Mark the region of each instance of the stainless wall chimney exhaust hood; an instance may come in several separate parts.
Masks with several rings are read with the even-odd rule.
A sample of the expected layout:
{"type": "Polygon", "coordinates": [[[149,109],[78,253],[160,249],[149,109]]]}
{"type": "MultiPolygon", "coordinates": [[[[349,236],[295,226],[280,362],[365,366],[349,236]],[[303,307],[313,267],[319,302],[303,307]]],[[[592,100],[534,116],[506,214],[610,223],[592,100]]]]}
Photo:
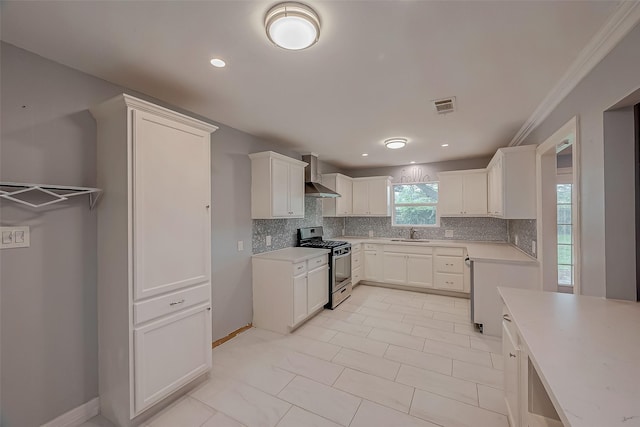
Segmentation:
{"type": "Polygon", "coordinates": [[[305,196],[320,198],[332,198],[341,197],[341,195],[319,183],[317,176],[317,169],[318,159],[316,154],[312,153],[310,154],[302,155],[302,160],[308,164],[305,169],[305,196]]]}

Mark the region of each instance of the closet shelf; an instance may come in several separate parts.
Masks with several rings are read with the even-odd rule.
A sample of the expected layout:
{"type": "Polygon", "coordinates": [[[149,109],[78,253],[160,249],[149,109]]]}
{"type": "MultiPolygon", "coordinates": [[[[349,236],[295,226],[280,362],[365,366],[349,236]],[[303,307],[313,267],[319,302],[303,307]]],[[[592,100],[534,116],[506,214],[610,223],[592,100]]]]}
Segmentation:
{"type": "Polygon", "coordinates": [[[8,200],[35,208],[38,208],[68,200],[69,197],[77,196],[86,194],[89,195],[89,206],[92,210],[102,195],[102,189],[87,187],[65,186],[41,184],[6,182],[0,182],[0,198],[8,200]]]}

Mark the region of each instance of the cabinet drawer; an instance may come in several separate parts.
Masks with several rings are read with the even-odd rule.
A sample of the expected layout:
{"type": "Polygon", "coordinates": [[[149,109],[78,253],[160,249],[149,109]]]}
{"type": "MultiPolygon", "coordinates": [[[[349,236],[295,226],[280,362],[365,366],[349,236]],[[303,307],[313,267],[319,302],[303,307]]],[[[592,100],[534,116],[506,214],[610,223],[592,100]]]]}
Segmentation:
{"type": "Polygon", "coordinates": [[[354,286],[357,285],[362,278],[361,271],[361,267],[357,267],[352,270],[352,283],[354,286]]]}
{"type": "Polygon", "coordinates": [[[459,257],[445,256],[437,256],[435,262],[436,260],[436,271],[440,272],[449,273],[463,273],[463,259],[459,257]]]}
{"type": "Polygon", "coordinates": [[[361,244],[359,243],[355,243],[351,245],[352,251],[352,253],[359,252],[361,249],[361,244]]]}
{"type": "Polygon", "coordinates": [[[293,265],[293,276],[297,276],[306,272],[307,270],[307,263],[304,261],[294,264],[293,265]]]}
{"type": "Polygon", "coordinates": [[[458,256],[462,257],[464,254],[464,250],[463,248],[459,248],[447,247],[449,248],[442,247],[438,247],[436,251],[437,255],[454,256],[458,256]]]}
{"type": "Polygon", "coordinates": [[[357,254],[352,253],[351,256],[352,269],[354,269],[360,266],[361,264],[361,254],[359,253],[355,253],[357,254]]]}
{"type": "Polygon", "coordinates": [[[328,255],[323,255],[323,256],[315,258],[310,259],[306,262],[308,262],[308,270],[311,270],[328,263],[328,255]]]}
{"type": "Polygon", "coordinates": [[[377,250],[378,246],[379,245],[374,244],[370,244],[368,243],[364,245],[364,249],[367,250],[377,250]]]}
{"type": "Polygon", "coordinates": [[[436,273],[435,285],[437,288],[444,289],[459,291],[463,291],[464,285],[463,275],[457,274],[440,273],[436,273]]]}
{"type": "Polygon", "coordinates": [[[155,318],[169,314],[200,303],[210,302],[211,289],[209,283],[192,288],[157,297],[147,301],[139,303],[134,303],[134,323],[139,324],[155,318]]]}
{"type": "Polygon", "coordinates": [[[518,336],[514,322],[512,321],[512,317],[507,308],[503,304],[502,315],[502,322],[505,328],[509,333],[512,338],[515,342],[514,344],[518,345],[519,344],[518,340],[518,336]]]}
{"type": "Polygon", "coordinates": [[[425,246],[403,245],[384,245],[384,252],[392,252],[410,254],[433,254],[433,248],[425,246]]]}

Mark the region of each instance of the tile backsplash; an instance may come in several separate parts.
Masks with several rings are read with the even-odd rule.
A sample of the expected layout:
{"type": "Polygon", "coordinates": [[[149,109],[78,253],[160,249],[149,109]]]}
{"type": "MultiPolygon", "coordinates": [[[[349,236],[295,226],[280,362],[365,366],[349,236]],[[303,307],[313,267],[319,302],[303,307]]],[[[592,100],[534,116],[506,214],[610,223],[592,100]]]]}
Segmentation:
{"type": "Polygon", "coordinates": [[[322,218],[322,203],[320,198],[305,197],[305,219],[265,219],[253,220],[253,229],[252,248],[254,254],[280,249],[297,245],[297,229],[305,227],[320,226],[324,226],[324,234],[326,238],[332,238],[342,235],[342,230],[344,223],[344,218],[322,218]],[[271,236],[271,246],[266,246],[266,236],[271,236]]]}
{"type": "MultiPolygon", "coordinates": [[[[439,227],[416,227],[416,238],[442,240],[501,241],[507,241],[508,237],[507,220],[495,218],[470,218],[441,217],[439,227]],[[445,237],[445,230],[452,230],[452,237],[445,237]]],[[[409,227],[392,226],[390,217],[346,217],[345,222],[345,235],[369,237],[369,231],[373,231],[373,237],[398,238],[409,238],[409,227]]]]}
{"type": "Polygon", "coordinates": [[[532,242],[537,239],[537,220],[521,219],[508,220],[508,239],[509,243],[513,244],[526,253],[534,257],[538,256],[532,252],[532,242]],[[515,240],[516,234],[518,237],[518,244],[516,244],[515,240]]]}

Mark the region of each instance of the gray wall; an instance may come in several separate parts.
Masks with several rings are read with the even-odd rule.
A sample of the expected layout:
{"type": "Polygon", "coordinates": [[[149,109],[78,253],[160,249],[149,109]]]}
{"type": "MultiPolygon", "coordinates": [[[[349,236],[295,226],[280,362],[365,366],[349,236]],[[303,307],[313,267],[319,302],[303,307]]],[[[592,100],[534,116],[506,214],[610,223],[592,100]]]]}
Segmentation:
{"type": "MultiPolygon", "coordinates": [[[[526,138],[525,143],[532,144],[542,143],[558,129],[573,117],[578,115],[580,153],[581,195],[582,261],[582,293],[586,295],[605,296],[607,292],[607,286],[619,286],[609,280],[610,269],[620,268],[624,269],[624,259],[616,260],[614,255],[606,252],[617,236],[621,237],[626,246],[635,236],[634,229],[628,223],[612,224],[605,232],[605,216],[620,208],[614,205],[605,207],[605,180],[607,175],[612,173],[611,169],[605,162],[605,146],[613,142],[604,140],[603,112],[607,110],[640,87],[640,25],[636,25],[634,29],[593,69],[541,124],[526,138]]],[[[622,287],[635,289],[635,273],[616,278],[622,287]]]]}
{"type": "MultiPolygon", "coordinates": [[[[96,211],[89,211],[87,199],[82,197],[47,209],[33,210],[8,202],[0,203],[0,225],[30,225],[32,234],[30,248],[1,251],[0,261],[2,377],[1,384],[3,427],[27,427],[38,426],[97,396],[96,211]]],[[[171,106],[45,59],[10,45],[1,43],[2,140],[0,163],[1,180],[93,186],[96,180],[96,125],[87,108],[119,93],[126,92],[175,109],[171,106]]],[[[213,323],[214,339],[252,322],[251,263],[252,221],[250,217],[250,160],[246,154],[270,149],[299,158],[298,154],[282,150],[277,146],[218,123],[219,128],[212,136],[212,231],[213,323]],[[245,240],[245,251],[237,252],[237,240],[245,240]]]]}
{"type": "Polygon", "coordinates": [[[447,171],[486,168],[492,156],[457,160],[441,162],[427,163],[401,166],[365,168],[346,170],[344,174],[351,177],[384,176],[393,176],[393,183],[407,182],[434,181],[438,180],[437,173],[447,171]]]}

